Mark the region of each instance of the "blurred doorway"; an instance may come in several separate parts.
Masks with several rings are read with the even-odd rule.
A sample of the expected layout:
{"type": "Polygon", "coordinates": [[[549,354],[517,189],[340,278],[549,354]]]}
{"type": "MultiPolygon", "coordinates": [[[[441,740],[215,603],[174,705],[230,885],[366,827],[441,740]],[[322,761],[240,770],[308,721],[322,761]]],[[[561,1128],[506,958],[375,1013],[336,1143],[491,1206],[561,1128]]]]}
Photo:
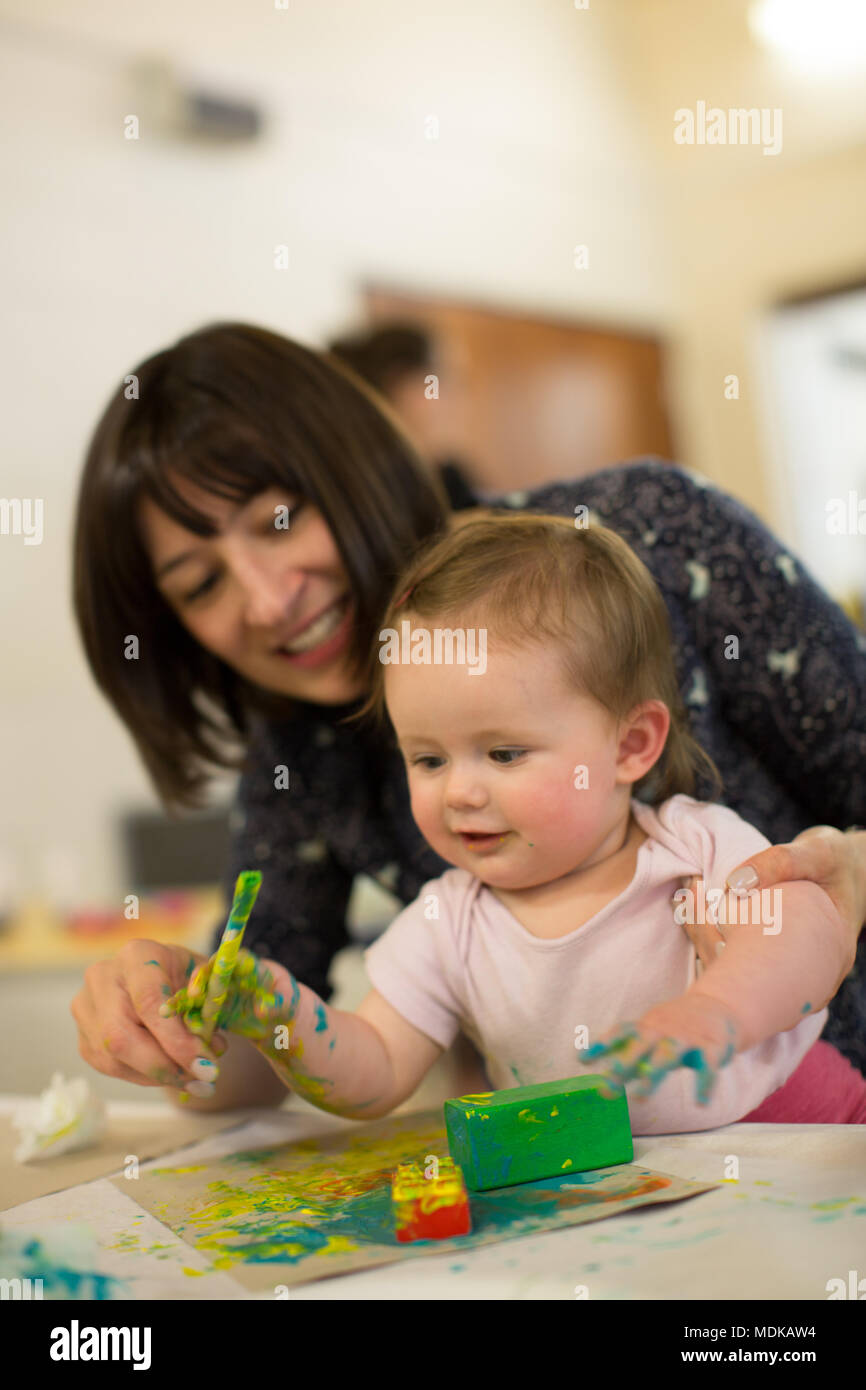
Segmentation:
{"type": "Polygon", "coordinates": [[[471,462],[473,484],[482,495],[535,487],[560,478],[576,478],[642,454],[675,457],[663,384],[663,346],[657,339],[560,320],[533,317],[368,286],[364,296],[370,322],[414,322],[434,336],[442,369],[439,399],[426,399],[423,408],[440,411],[442,445],[471,462]]]}
{"type": "Polygon", "coordinates": [[[779,510],[785,517],[792,544],[808,569],[861,626],[866,626],[866,283],[785,302],[772,310],[765,324],[770,375],[770,427],[775,447],[779,510]]]}

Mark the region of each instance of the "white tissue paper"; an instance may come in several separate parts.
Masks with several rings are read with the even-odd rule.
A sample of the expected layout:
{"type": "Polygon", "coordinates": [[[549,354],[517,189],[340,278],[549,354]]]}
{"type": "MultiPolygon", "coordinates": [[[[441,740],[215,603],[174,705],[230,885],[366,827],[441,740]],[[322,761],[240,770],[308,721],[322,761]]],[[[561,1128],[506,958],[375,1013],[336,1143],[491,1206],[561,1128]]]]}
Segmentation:
{"type": "Polygon", "coordinates": [[[15,1153],[15,1159],[22,1163],[44,1157],[51,1157],[86,1147],[97,1140],[105,1131],[106,1117],[105,1105],[93,1092],[88,1081],[82,1077],[65,1081],[61,1073],[54,1073],[50,1086],[35,1100],[29,1100],[18,1107],[12,1117],[12,1124],[22,1137],[15,1153]]]}

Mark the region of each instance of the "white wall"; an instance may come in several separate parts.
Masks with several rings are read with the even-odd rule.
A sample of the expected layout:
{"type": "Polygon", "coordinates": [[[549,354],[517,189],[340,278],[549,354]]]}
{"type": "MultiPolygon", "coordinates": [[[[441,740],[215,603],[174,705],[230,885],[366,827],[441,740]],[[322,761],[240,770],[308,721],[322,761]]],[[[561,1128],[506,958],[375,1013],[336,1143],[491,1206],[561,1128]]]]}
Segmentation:
{"type": "Polygon", "coordinates": [[[69,602],[70,534],[77,477],[88,436],[114,384],[136,361],[206,321],[237,316],[318,343],[358,313],[360,283],[373,280],[648,328],[663,328],[677,316],[676,248],[663,233],[663,198],[647,164],[640,121],[620,80],[602,5],[581,12],[560,0],[417,3],[405,0],[290,0],[286,12],[237,0],[164,0],[155,4],[7,0],[0,29],[0,98],[7,135],[0,157],[5,210],[0,296],[5,311],[0,366],[4,395],[1,497],[43,497],[46,535],[40,547],[0,535],[2,784],[0,836],[28,893],[60,875],[66,890],[117,901],[122,891],[111,828],[115,808],[131,801],[155,803],[126,733],[93,689],[79,650],[69,602]],[[271,116],[270,132],[255,146],[224,151],[165,144],[149,129],[127,67],[142,54],[162,54],[187,72],[263,100],[271,116]],[[123,139],[123,118],[134,112],[144,121],[138,142],[123,139]],[[573,246],[590,247],[590,271],[573,270],[573,246]],[[273,269],[273,247],[290,246],[290,270],[273,269]],[[441,122],[438,142],[424,139],[424,121],[432,113],[441,122]],[[46,868],[46,851],[67,867],[46,868]]]}

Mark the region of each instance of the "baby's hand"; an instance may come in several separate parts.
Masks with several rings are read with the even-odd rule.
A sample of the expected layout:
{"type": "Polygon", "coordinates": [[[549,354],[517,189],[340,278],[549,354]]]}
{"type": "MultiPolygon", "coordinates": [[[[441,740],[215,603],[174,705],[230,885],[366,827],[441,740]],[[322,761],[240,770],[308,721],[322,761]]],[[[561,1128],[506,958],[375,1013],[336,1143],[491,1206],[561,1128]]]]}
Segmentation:
{"type": "Polygon", "coordinates": [[[622,1085],[636,1079],[643,1083],[636,1090],[636,1098],[647,1098],[669,1073],[683,1066],[696,1070],[696,1096],[699,1103],[707,1104],[715,1087],[719,1069],[729,1063],[737,1050],[739,1030],[737,1022],[728,1009],[707,995],[685,995],[649,1010],[637,1023],[626,1022],[606,1033],[600,1041],[582,1052],[581,1060],[586,1062],[603,1056],[612,1058],[599,1071],[622,1085]]]}
{"type": "MultiPolygon", "coordinates": [[[[275,1025],[290,1018],[297,987],[290,973],[276,962],[259,958],[246,949],[240,948],[226,996],[214,1026],[259,1041],[270,1035],[275,1025]]],[[[190,1031],[197,1034],[202,1032],[202,1010],[215,957],[196,967],[187,984],[169,998],[163,1008],[165,1015],[176,1014],[182,1017],[190,1031]]]]}

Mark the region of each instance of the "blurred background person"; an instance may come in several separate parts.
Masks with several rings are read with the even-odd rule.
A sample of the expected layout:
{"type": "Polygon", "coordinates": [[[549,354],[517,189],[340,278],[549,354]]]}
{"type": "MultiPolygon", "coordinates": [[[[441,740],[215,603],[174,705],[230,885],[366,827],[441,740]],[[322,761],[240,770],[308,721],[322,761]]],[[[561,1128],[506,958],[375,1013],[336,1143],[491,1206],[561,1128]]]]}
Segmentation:
{"type": "Polygon", "coordinates": [[[392,323],[371,330],[334,339],[328,346],[330,352],[342,360],[386,398],[423,457],[439,475],[454,510],[475,506],[478,500],[470,482],[468,465],[447,456],[450,441],[454,438],[455,424],[448,391],[441,397],[442,365],[436,355],[431,336],[422,329],[409,324],[392,323]]]}

